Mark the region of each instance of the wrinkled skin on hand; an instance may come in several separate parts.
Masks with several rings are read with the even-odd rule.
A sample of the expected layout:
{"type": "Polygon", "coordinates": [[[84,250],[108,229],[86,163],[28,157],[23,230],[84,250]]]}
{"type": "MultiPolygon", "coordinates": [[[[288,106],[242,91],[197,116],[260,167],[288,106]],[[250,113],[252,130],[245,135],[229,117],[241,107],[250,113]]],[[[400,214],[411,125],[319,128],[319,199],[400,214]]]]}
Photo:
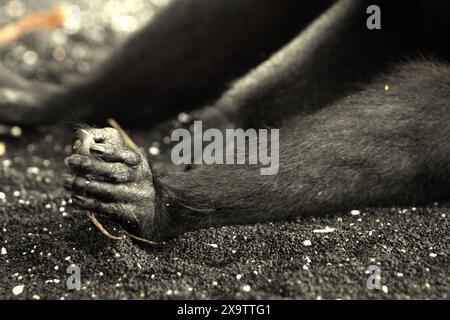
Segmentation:
{"type": "Polygon", "coordinates": [[[80,208],[105,215],[118,222],[125,228],[136,235],[145,236],[144,231],[154,216],[155,193],[151,168],[145,155],[135,151],[128,146],[121,135],[116,129],[110,128],[96,129],[88,128],[79,130],[74,141],[74,154],[65,160],[72,172],[64,176],[64,187],[72,193],[72,201],[80,208]],[[80,148],[84,150],[82,154],[76,153],[80,148]],[[86,151],[86,144],[89,148],[90,155],[86,151]]]}

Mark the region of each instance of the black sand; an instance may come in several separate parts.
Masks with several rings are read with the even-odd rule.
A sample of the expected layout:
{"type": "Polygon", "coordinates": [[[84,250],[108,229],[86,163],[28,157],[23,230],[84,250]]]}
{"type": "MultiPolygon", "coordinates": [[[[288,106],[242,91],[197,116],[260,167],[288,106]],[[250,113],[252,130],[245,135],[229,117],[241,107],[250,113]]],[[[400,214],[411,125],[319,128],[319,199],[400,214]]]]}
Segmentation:
{"type": "MultiPolygon", "coordinates": [[[[299,219],[292,222],[226,227],[190,233],[155,247],[128,240],[116,241],[105,238],[82,213],[70,206],[68,194],[61,187],[60,176],[64,169],[63,159],[67,155],[73,132],[69,124],[63,124],[58,126],[23,132],[19,138],[0,136],[0,142],[6,146],[6,152],[0,159],[0,299],[12,299],[144,298],[148,299],[187,298],[266,298],[349,299],[353,298],[450,299],[449,207],[436,204],[427,208],[397,208],[362,210],[358,216],[343,212],[328,217],[299,219]],[[67,268],[71,263],[80,266],[82,287],[80,291],[68,290],[66,286],[67,268]],[[369,290],[366,285],[368,274],[364,273],[371,264],[381,267],[381,290],[369,290]],[[327,226],[335,230],[328,233],[313,232],[327,226]],[[23,292],[15,296],[19,291],[18,285],[23,285],[23,292]]],[[[82,29],[76,36],[71,36],[60,46],[66,50],[66,57],[60,62],[51,57],[60,40],[57,34],[50,44],[41,40],[50,38],[48,34],[42,33],[29,36],[0,50],[2,61],[9,67],[30,78],[49,79],[58,83],[64,77],[85,72],[93,61],[110,51],[120,39],[114,30],[106,27],[98,40],[88,32],[91,28],[82,29]],[[38,52],[38,60],[31,65],[23,59],[27,50],[38,52]]],[[[156,139],[140,131],[137,140],[147,147],[156,139]]],[[[86,7],[88,1],[72,1],[86,7]]],[[[5,14],[0,20],[4,22],[9,19],[5,14]]]]}

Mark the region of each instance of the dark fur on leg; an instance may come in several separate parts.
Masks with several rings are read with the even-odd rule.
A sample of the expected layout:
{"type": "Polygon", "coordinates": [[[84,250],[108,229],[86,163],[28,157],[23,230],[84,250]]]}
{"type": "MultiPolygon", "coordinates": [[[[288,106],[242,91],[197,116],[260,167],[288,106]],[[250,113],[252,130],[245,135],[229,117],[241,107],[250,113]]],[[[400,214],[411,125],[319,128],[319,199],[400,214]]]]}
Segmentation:
{"type": "Polygon", "coordinates": [[[159,211],[153,225],[148,225],[145,230],[145,236],[151,239],[164,239],[184,232],[201,228],[231,224],[244,224],[283,219],[302,215],[341,211],[360,207],[422,203],[447,196],[450,185],[450,150],[448,143],[450,136],[450,112],[448,102],[450,98],[450,67],[446,64],[427,62],[412,62],[399,67],[387,76],[380,78],[356,94],[336,102],[315,114],[307,116],[299,116],[285,123],[281,129],[280,138],[280,172],[274,176],[260,176],[259,166],[218,165],[204,166],[186,173],[156,177],[155,186],[159,211]],[[387,83],[389,90],[384,90],[387,83]]]}
{"type": "Polygon", "coordinates": [[[207,227],[234,224],[245,224],[290,218],[301,215],[319,214],[377,205],[394,205],[422,203],[448,196],[450,184],[450,148],[447,143],[450,136],[450,113],[448,102],[450,98],[450,65],[426,61],[404,64],[352,95],[337,101],[315,114],[297,116],[282,125],[280,137],[280,166],[278,174],[271,176],[262,176],[257,165],[204,165],[185,173],[164,175],[151,172],[143,155],[132,154],[113,129],[98,129],[104,139],[100,146],[110,143],[109,148],[100,148],[101,157],[79,161],[71,157],[68,162],[77,175],[66,178],[66,187],[75,193],[75,203],[81,207],[103,213],[120,221],[126,226],[137,215],[132,228],[142,236],[152,240],[163,240],[185,232],[207,227]],[[118,171],[128,170],[126,183],[117,179],[118,171]],[[83,176],[88,172],[95,174],[87,186],[83,176]]]}

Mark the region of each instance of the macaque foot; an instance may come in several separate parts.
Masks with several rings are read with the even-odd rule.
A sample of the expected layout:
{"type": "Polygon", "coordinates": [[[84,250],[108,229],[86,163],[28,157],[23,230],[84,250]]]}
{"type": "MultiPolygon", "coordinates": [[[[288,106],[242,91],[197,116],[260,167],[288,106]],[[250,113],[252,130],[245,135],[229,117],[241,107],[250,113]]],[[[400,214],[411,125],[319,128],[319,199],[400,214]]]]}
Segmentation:
{"type": "Polygon", "coordinates": [[[60,95],[64,92],[63,88],[53,84],[34,81],[28,81],[12,73],[0,64],[0,124],[15,125],[23,125],[30,126],[50,123],[56,120],[57,113],[55,109],[55,102],[60,95]]]}
{"type": "Polygon", "coordinates": [[[72,172],[64,176],[64,187],[73,193],[72,198],[74,204],[83,209],[105,215],[118,222],[135,235],[143,237],[149,237],[148,230],[153,221],[155,209],[155,193],[151,168],[146,157],[143,153],[135,151],[128,146],[119,132],[114,128],[94,129],[79,129],[73,147],[73,153],[66,161],[72,172]]]}

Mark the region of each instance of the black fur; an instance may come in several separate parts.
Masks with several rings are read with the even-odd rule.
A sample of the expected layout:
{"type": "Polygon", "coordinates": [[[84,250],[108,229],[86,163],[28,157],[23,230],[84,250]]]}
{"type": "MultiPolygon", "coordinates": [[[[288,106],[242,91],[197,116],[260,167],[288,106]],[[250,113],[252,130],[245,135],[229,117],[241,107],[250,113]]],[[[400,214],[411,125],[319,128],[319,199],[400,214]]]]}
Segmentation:
{"type": "Polygon", "coordinates": [[[163,228],[165,232],[155,233],[153,224],[148,225],[150,237],[163,237],[198,228],[228,224],[251,223],[311,214],[317,214],[370,206],[412,204],[423,203],[448,196],[450,171],[450,148],[448,141],[450,134],[450,66],[428,62],[410,62],[371,83],[367,88],[337,101],[320,111],[309,115],[298,115],[283,123],[280,134],[280,169],[276,176],[261,176],[258,166],[224,165],[204,166],[189,172],[157,178],[156,186],[161,188],[163,195],[160,207],[165,209],[163,228]],[[389,92],[384,90],[385,83],[390,85],[389,92]]]}

